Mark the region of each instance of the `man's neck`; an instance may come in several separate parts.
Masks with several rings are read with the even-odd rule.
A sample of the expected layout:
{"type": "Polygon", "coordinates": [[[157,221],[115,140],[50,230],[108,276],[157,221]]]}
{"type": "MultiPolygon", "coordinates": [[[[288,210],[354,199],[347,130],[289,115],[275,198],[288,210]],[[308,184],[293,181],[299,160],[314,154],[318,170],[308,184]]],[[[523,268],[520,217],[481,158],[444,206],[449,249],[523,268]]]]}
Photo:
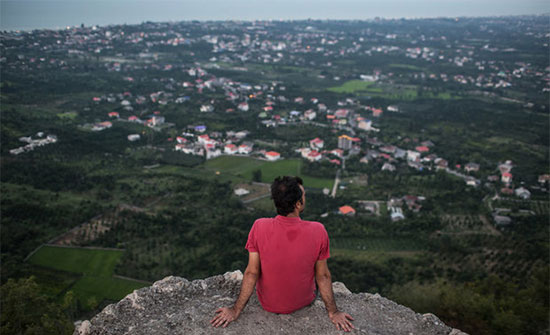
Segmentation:
{"type": "Polygon", "coordinates": [[[286,217],[292,218],[290,217],[298,217],[300,216],[300,212],[297,210],[293,211],[295,212],[289,213],[286,217]]]}

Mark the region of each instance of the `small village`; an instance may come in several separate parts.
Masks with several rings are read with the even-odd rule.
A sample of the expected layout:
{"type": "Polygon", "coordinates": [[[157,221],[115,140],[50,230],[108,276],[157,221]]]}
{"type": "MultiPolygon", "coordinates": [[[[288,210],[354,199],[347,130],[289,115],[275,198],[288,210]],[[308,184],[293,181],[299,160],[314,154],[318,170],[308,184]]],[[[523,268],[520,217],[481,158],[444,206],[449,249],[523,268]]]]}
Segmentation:
{"type": "MultiPolygon", "coordinates": [[[[497,62],[485,59],[484,54],[516,51],[512,49],[501,50],[488,44],[478,49],[463,43],[447,50],[424,46],[402,48],[390,44],[405,37],[397,34],[373,35],[382,44],[366,48],[361,45],[366,41],[362,37],[345,47],[348,42],[329,33],[318,33],[313,26],[304,26],[304,32],[292,35],[281,35],[270,39],[263,37],[271,25],[266,22],[234,27],[242,30],[242,35],[205,35],[201,37],[189,37],[170,30],[159,33],[164,24],[149,27],[152,31],[139,31],[129,34],[107,28],[91,27],[68,31],[62,36],[57,32],[39,32],[58,39],[55,44],[43,46],[47,50],[66,50],[71,57],[85,57],[84,45],[94,45],[93,56],[98,57],[109,50],[114,42],[122,41],[152,49],[159,45],[191,47],[196,44],[207,43],[211,48],[212,55],[206,63],[189,66],[161,62],[156,53],[142,52],[138,55],[139,62],[132,66],[121,60],[104,62],[106,71],[119,73],[122,80],[130,85],[137,81],[132,71],[152,69],[162,74],[163,89],[146,94],[129,91],[94,96],[90,105],[84,110],[92,111],[98,107],[110,109],[103,121],[83,124],[81,129],[99,132],[111,128],[114,122],[136,123],[160,133],[179,128],[179,134],[165,140],[173,143],[172,150],[209,159],[225,155],[249,157],[269,161],[300,157],[312,163],[329,162],[337,172],[332,192],[324,192],[335,198],[337,191],[345,193],[344,186],[339,183],[338,173],[346,171],[346,160],[359,156],[361,163],[366,165],[382,161],[381,170],[393,174],[402,165],[418,171],[442,171],[462,179],[466,185],[477,188],[490,187],[496,190],[494,196],[530,199],[530,188],[546,190],[549,175],[540,175],[538,185],[526,185],[520,180],[514,180],[511,171],[514,165],[504,156],[496,174],[487,176],[485,180],[479,178],[480,163],[476,162],[456,162],[452,166],[429,138],[421,141],[415,138],[402,138],[403,146],[383,142],[377,135],[386,130],[377,123],[388,113],[397,114],[408,112],[400,104],[368,105],[354,98],[345,98],[332,103],[319,97],[298,96],[287,91],[288,84],[282,81],[263,81],[251,84],[210,73],[222,69],[244,72],[248,71],[247,67],[228,66],[237,62],[259,61],[264,64],[279,63],[303,65],[302,55],[313,55],[332,60],[318,66],[330,67],[335,59],[360,54],[370,57],[376,54],[399,56],[431,63],[447,63],[459,70],[466,67],[480,72],[478,76],[442,73],[437,74],[415,73],[408,78],[396,79],[404,75],[376,70],[371,73],[356,73],[345,79],[363,87],[383,87],[397,80],[453,81],[462,85],[470,85],[479,90],[496,88],[507,89],[523,80],[550,81],[549,73],[525,63],[517,63],[514,69],[500,67],[497,62]],[[276,150],[264,148],[258,135],[250,137],[250,131],[245,129],[209,130],[205,122],[184,125],[183,129],[159,110],[168,106],[187,109],[198,107],[197,114],[227,114],[243,113],[256,116],[258,126],[268,128],[289,127],[303,125],[318,127],[329,133],[334,147],[325,146],[326,137],[315,137],[306,142],[290,142],[294,152],[287,158],[276,150]],[[178,81],[169,75],[175,71],[183,72],[186,78],[178,81]],[[225,99],[216,98],[221,93],[225,99]]],[[[3,57],[0,61],[9,67],[25,71],[46,66],[66,70],[70,68],[66,61],[53,58],[28,58],[20,54],[14,62],[3,57]]],[[[394,221],[405,219],[400,199],[373,200],[357,199],[367,203],[365,211],[377,213],[369,201],[387,201],[388,214],[394,221]]],[[[9,151],[16,155],[42,145],[55,142],[55,136],[40,140],[29,140],[28,145],[9,151]]],[[[408,207],[418,213],[423,195],[404,195],[408,207]]],[[[423,36],[412,44],[433,43],[448,44],[446,36],[433,36],[428,40],[423,36]]],[[[144,143],[143,133],[132,133],[127,135],[128,142],[144,143]]],[[[345,215],[352,215],[357,211],[349,206],[336,212],[345,215]]],[[[507,222],[501,211],[494,214],[496,224],[507,222]]],[[[345,80],[340,75],[329,79],[335,82],[345,80]]],[[[527,101],[525,108],[536,108],[535,104],[527,101]]],[[[320,74],[317,79],[328,80],[325,75],[320,74]]]]}
{"type": "Polygon", "coordinates": [[[15,285],[40,295],[40,300],[26,297],[11,302],[41,302],[44,325],[64,314],[71,322],[93,315],[132,292],[172,275],[195,280],[246,267],[248,254],[243,246],[256,219],[277,215],[269,187],[277,176],[300,176],[306,193],[306,206],[299,218],[323,224],[330,240],[330,268],[335,281],[344,282],[350,291],[377,294],[422,313],[429,311],[448,324],[472,334],[533,334],[547,331],[548,233],[550,175],[548,142],[550,78],[548,14],[519,16],[406,18],[377,18],[358,20],[147,21],[138,24],[80,25],[59,28],[0,32],[1,144],[2,289],[15,285]]]}

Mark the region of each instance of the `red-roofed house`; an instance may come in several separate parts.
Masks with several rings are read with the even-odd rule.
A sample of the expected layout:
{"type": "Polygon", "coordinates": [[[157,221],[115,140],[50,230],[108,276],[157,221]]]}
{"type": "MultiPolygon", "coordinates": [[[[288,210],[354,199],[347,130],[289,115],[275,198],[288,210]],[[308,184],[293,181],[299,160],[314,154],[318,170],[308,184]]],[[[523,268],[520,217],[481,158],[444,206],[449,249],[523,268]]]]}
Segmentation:
{"type": "Polygon", "coordinates": [[[349,110],[347,109],[339,109],[335,111],[334,115],[338,118],[346,118],[348,116],[349,112],[349,110]]]}
{"type": "Polygon", "coordinates": [[[110,117],[114,117],[119,118],[119,113],[117,112],[109,112],[108,115],[110,117]]]}
{"type": "Polygon", "coordinates": [[[339,208],[339,214],[345,215],[349,215],[351,216],[355,215],[356,211],[351,206],[347,206],[347,205],[339,208]]]}
{"type": "Polygon", "coordinates": [[[375,109],[371,110],[373,111],[373,116],[375,117],[379,117],[383,112],[383,110],[381,109],[375,109]]]}
{"type": "Polygon", "coordinates": [[[417,151],[421,153],[424,153],[429,152],[429,147],[425,146],[418,146],[414,149],[417,151]]]}
{"type": "Polygon", "coordinates": [[[129,118],[128,116],[128,121],[134,121],[132,122],[138,121],[138,117],[136,116],[130,116],[129,118]]]}
{"type": "Polygon", "coordinates": [[[337,165],[341,165],[341,164],[340,160],[336,159],[331,159],[333,160],[329,160],[329,162],[337,165]]]}
{"type": "Polygon", "coordinates": [[[506,183],[510,183],[512,179],[512,174],[508,172],[504,172],[506,173],[503,173],[501,178],[502,182],[506,183]]]}
{"type": "Polygon", "coordinates": [[[178,136],[176,139],[178,143],[183,144],[187,142],[187,139],[183,138],[185,137],[178,136]]]}
{"type": "Polygon", "coordinates": [[[234,144],[229,144],[224,147],[224,152],[227,154],[236,154],[238,151],[238,149],[236,145],[234,144]]]}
{"type": "Polygon", "coordinates": [[[310,147],[313,149],[322,149],[324,145],[324,141],[319,138],[314,138],[316,139],[310,140],[310,147]]]}
{"type": "Polygon", "coordinates": [[[106,122],[101,122],[94,125],[92,128],[93,131],[99,131],[103,130],[107,128],[111,128],[112,127],[112,123],[108,121],[104,121],[106,122]]]}
{"type": "Polygon", "coordinates": [[[314,151],[310,151],[306,156],[306,160],[307,159],[312,162],[318,161],[321,160],[322,156],[318,151],[312,150],[314,151]]]}
{"type": "Polygon", "coordinates": [[[281,158],[280,153],[273,151],[269,151],[265,153],[265,157],[269,160],[271,161],[275,161],[281,158]]]}
{"type": "Polygon", "coordinates": [[[207,134],[202,135],[198,136],[198,142],[201,144],[205,144],[209,143],[211,139],[209,137],[207,134]]]}

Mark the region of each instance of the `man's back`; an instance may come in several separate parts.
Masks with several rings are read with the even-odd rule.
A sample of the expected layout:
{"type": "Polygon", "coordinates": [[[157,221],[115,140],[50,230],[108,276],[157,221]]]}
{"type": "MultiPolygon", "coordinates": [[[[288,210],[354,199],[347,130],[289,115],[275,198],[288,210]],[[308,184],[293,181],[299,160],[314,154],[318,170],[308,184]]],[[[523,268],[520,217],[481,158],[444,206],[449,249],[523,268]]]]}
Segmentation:
{"type": "Polygon", "coordinates": [[[274,218],[265,218],[256,220],[250,232],[246,247],[249,252],[259,252],[261,264],[261,274],[258,280],[256,288],[258,297],[264,309],[271,312],[280,313],[290,313],[311,303],[315,296],[315,262],[329,257],[329,244],[328,235],[323,225],[317,222],[304,221],[297,217],[288,217],[279,215],[274,218]]]}
{"type": "Polygon", "coordinates": [[[253,292],[255,285],[259,300],[265,310],[276,313],[291,313],[311,303],[315,297],[314,291],[316,282],[330,319],[338,329],[349,331],[353,328],[351,315],[338,310],[334,299],[331,276],[326,260],[329,256],[329,244],[328,235],[323,225],[317,222],[302,221],[299,217],[306,207],[306,194],[301,178],[285,176],[276,178],[271,186],[272,198],[277,209],[278,217],[256,220],[250,232],[246,246],[249,251],[249,261],[243,277],[240,293],[233,307],[223,307],[216,310],[216,315],[210,322],[215,327],[225,327],[239,317],[253,292]]]}

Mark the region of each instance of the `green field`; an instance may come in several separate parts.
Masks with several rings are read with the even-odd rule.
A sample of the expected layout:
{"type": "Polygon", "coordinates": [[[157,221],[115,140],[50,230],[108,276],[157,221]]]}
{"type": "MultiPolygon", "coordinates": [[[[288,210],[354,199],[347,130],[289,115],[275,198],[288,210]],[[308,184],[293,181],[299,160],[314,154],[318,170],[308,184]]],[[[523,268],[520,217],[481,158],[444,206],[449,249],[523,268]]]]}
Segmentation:
{"type": "Polygon", "coordinates": [[[363,239],[349,238],[343,238],[341,239],[335,239],[331,240],[331,246],[335,248],[342,249],[364,250],[381,252],[388,251],[417,251],[423,249],[421,241],[401,238],[390,239],[386,238],[367,238],[363,239]]]}
{"type": "Polygon", "coordinates": [[[379,262],[383,261],[389,258],[400,257],[414,257],[421,253],[424,249],[421,241],[403,238],[368,238],[364,239],[350,238],[335,238],[330,240],[331,252],[332,256],[343,256],[349,258],[379,262]]]}
{"type": "Polygon", "coordinates": [[[424,69],[413,65],[405,64],[389,64],[390,69],[391,68],[398,69],[404,69],[414,71],[423,71],[424,69]]]}
{"type": "Polygon", "coordinates": [[[222,156],[208,161],[204,164],[204,168],[214,172],[219,171],[220,175],[227,174],[243,178],[246,180],[251,180],[255,170],[261,170],[262,174],[262,182],[271,183],[276,177],[285,175],[300,176],[303,180],[306,187],[317,188],[331,188],[333,183],[332,179],[312,177],[301,175],[301,170],[303,162],[301,159],[285,159],[273,162],[264,161],[248,157],[230,156],[222,156]]]}
{"type": "Polygon", "coordinates": [[[72,290],[82,305],[90,309],[94,308],[100,303],[105,300],[117,301],[123,298],[134,290],[148,285],[135,281],[121,279],[113,277],[115,267],[117,263],[122,255],[123,251],[111,250],[100,250],[46,246],[42,246],[29,260],[29,262],[40,267],[47,268],[79,275],[72,280],[67,280],[68,275],[60,276],[66,286],[62,288],[61,292],[72,290]]]}
{"type": "MultiPolygon", "coordinates": [[[[433,99],[439,99],[443,100],[456,99],[456,97],[451,96],[450,92],[442,92],[436,93],[424,91],[420,96],[416,86],[410,85],[403,87],[396,87],[392,85],[386,85],[382,86],[378,85],[373,82],[368,82],[360,80],[351,80],[344,83],[340,86],[328,88],[328,90],[337,93],[354,93],[362,95],[368,95],[374,97],[378,97],[396,100],[408,100],[406,101],[415,100],[420,98],[433,99]]],[[[396,66],[412,70],[417,68],[413,66],[394,64],[396,66]]]]}
{"type": "Polygon", "coordinates": [[[328,90],[336,93],[351,93],[358,92],[362,91],[377,92],[381,93],[383,91],[379,88],[371,88],[374,84],[374,82],[369,82],[361,80],[351,80],[344,83],[340,86],[334,87],[329,88],[328,90]]]}

